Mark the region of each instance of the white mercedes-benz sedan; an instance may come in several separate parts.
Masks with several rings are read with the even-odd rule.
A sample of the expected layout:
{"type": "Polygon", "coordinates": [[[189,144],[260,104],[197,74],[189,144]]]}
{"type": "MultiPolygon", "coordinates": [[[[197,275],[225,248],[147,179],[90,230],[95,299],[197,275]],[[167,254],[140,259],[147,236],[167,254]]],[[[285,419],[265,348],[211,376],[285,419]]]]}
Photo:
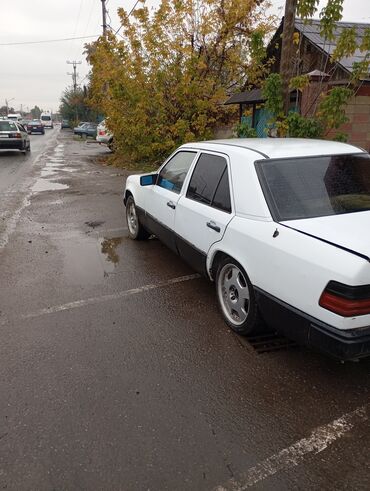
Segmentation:
{"type": "Polygon", "coordinates": [[[133,239],[144,239],[153,234],[191,265],[193,269],[206,275],[215,283],[220,310],[227,324],[239,334],[246,335],[258,331],[263,323],[297,341],[317,348],[341,359],[353,359],[370,355],[370,157],[367,152],[351,145],[329,141],[300,139],[230,139],[186,144],[177,149],[154,174],[131,175],[127,180],[124,195],[129,236],[133,239]]]}

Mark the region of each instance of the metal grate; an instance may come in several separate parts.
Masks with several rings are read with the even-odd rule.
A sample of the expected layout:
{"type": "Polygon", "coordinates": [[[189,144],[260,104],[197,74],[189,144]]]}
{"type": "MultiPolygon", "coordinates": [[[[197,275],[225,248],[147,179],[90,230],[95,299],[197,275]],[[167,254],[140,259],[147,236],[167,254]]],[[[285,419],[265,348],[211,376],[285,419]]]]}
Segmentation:
{"type": "Polygon", "coordinates": [[[238,337],[241,344],[248,347],[252,347],[258,354],[280,351],[298,347],[298,344],[294,341],[287,338],[276,332],[267,332],[261,335],[239,336],[238,337]]]}

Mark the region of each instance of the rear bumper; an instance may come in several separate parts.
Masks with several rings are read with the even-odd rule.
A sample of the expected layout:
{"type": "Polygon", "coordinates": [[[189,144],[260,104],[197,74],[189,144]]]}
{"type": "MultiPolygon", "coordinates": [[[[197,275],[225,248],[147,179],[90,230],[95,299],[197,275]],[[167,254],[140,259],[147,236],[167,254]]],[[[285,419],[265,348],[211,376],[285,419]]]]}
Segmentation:
{"type": "Polygon", "coordinates": [[[1,140],[0,138],[0,149],[17,149],[21,150],[23,147],[23,141],[21,140],[15,140],[7,139],[1,140]]]}
{"type": "Polygon", "coordinates": [[[256,289],[257,300],[261,313],[267,324],[281,333],[303,345],[307,345],[341,360],[345,360],[356,359],[370,356],[370,326],[348,330],[340,330],[313,318],[276,298],[261,290],[256,289]]]}

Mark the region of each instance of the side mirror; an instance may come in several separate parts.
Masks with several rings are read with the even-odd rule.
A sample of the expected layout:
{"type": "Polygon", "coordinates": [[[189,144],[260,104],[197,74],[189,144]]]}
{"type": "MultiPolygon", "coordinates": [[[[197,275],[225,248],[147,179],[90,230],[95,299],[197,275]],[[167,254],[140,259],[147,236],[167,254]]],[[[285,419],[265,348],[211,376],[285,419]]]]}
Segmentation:
{"type": "Polygon", "coordinates": [[[150,175],[145,175],[140,177],[140,184],[141,186],[145,186],[154,185],[156,182],[157,178],[157,174],[148,174],[150,175]]]}

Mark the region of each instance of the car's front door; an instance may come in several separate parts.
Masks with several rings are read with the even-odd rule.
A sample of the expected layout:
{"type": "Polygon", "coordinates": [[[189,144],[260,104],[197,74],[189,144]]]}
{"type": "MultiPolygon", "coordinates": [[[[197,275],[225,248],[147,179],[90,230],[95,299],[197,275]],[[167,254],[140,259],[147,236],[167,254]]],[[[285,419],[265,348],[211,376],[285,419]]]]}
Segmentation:
{"type": "Polygon", "coordinates": [[[146,217],[146,222],[150,231],[169,247],[177,253],[174,234],[174,226],[176,209],[182,187],[190,167],[197,153],[198,152],[181,150],[171,157],[169,161],[164,165],[160,171],[155,185],[151,187],[150,193],[147,194],[145,203],[146,217]]]}
{"type": "Polygon", "coordinates": [[[202,152],[194,168],[186,193],[181,196],[177,204],[175,224],[177,247],[180,254],[195,270],[204,273],[206,266],[206,256],[212,244],[221,240],[228,224],[232,218],[232,201],[231,196],[228,160],[225,156],[214,153],[202,152]]]}

